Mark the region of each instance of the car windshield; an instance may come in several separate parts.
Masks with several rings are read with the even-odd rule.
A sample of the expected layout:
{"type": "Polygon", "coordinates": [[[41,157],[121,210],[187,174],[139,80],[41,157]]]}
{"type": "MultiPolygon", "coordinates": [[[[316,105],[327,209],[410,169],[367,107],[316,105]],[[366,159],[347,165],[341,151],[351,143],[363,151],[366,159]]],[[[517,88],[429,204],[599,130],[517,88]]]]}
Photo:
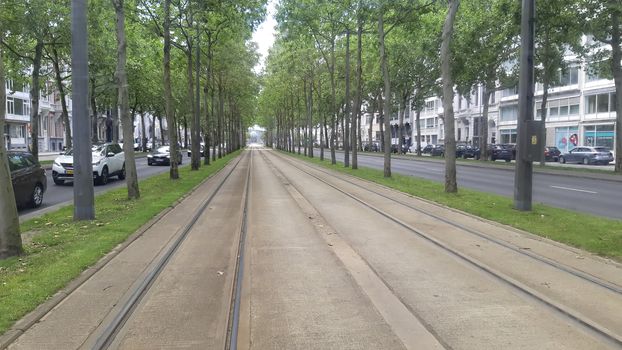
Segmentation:
{"type": "Polygon", "coordinates": [[[73,154],[73,149],[69,149],[67,150],[63,153],[62,153],[63,155],[72,156],[73,154]]]}
{"type": "Polygon", "coordinates": [[[96,153],[101,152],[105,149],[105,145],[101,144],[103,145],[94,145],[93,152],[96,153]]]}

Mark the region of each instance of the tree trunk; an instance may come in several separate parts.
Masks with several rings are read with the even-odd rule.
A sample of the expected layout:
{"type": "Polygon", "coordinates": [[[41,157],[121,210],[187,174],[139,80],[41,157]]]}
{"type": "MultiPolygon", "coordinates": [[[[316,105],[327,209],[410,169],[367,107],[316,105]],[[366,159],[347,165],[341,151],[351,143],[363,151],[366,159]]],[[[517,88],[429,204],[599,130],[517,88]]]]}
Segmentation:
{"type": "Polygon", "coordinates": [[[404,139],[404,123],[405,113],[407,106],[409,97],[409,93],[405,92],[402,96],[401,109],[399,116],[398,125],[398,152],[402,153],[402,147],[404,139]]]}
{"type": "Polygon", "coordinates": [[[363,27],[362,16],[362,5],[360,0],[359,0],[357,10],[357,54],[356,77],[356,83],[357,89],[355,95],[355,110],[353,114],[352,133],[351,131],[353,142],[351,143],[355,146],[358,134],[359,147],[353,146],[352,157],[352,169],[358,169],[358,149],[362,144],[360,128],[359,128],[361,116],[362,83],[362,31],[363,27]]]}
{"type": "MultiPolygon", "coordinates": [[[[187,44],[188,45],[186,55],[187,62],[188,94],[188,102],[190,106],[193,119],[191,125],[192,129],[191,132],[192,136],[191,145],[192,145],[191,150],[191,170],[198,170],[200,165],[199,150],[195,151],[195,147],[194,146],[195,142],[199,142],[198,138],[195,139],[194,120],[196,115],[195,106],[194,86],[193,55],[193,48],[192,44],[188,39],[187,44]]],[[[187,149],[187,123],[186,121],[184,126],[185,132],[185,139],[184,141],[187,149]]]]}
{"type": "Polygon", "coordinates": [[[391,133],[389,132],[390,128],[391,96],[391,87],[387,59],[385,51],[385,38],[383,18],[384,14],[383,8],[379,12],[378,30],[379,40],[380,56],[384,85],[384,89],[382,98],[384,99],[384,126],[385,130],[384,141],[385,145],[384,152],[384,177],[391,177],[391,133]]]}
{"type": "Polygon", "coordinates": [[[489,104],[491,94],[494,93],[494,89],[490,89],[494,86],[494,82],[490,83],[485,83],[482,95],[484,99],[483,104],[482,119],[480,125],[480,158],[487,161],[489,156],[488,153],[488,124],[489,104]]]}
{"type": "Polygon", "coordinates": [[[421,156],[422,155],[421,144],[421,134],[420,121],[421,109],[417,107],[416,116],[416,121],[415,121],[417,133],[417,141],[416,152],[417,156],[421,156]]]}
{"type": "Polygon", "coordinates": [[[53,57],[52,62],[54,67],[55,75],[55,83],[60,95],[61,106],[62,110],[61,118],[63,122],[64,126],[65,138],[65,146],[68,150],[72,148],[72,143],[71,124],[69,120],[68,114],[68,110],[65,95],[66,97],[64,86],[62,80],[59,62],[59,57],[57,49],[55,46],[52,46],[52,51],[53,57]]]}
{"type": "Polygon", "coordinates": [[[329,69],[331,84],[331,109],[330,113],[331,121],[331,133],[329,143],[330,141],[331,160],[331,164],[336,164],[335,142],[336,134],[337,123],[336,118],[336,95],[335,70],[335,38],[332,39],[331,46],[331,60],[329,69]]]}
{"type": "MultiPolygon", "coordinates": [[[[546,147],[546,128],[547,108],[548,96],[549,92],[548,91],[550,83],[548,77],[548,72],[545,71],[543,75],[544,76],[543,83],[543,93],[541,106],[541,110],[542,130],[541,136],[542,148],[546,147]]],[[[546,160],[543,153],[540,163],[541,166],[545,166],[546,160]]],[[[547,69],[545,65],[544,69],[547,69]]]]}
{"type": "Polygon", "coordinates": [[[120,107],[123,135],[123,149],[125,156],[125,163],[126,181],[129,199],[137,199],[140,197],[133,144],[133,120],[130,115],[129,106],[129,96],[126,69],[126,54],[127,46],[125,32],[124,0],[113,0],[113,4],[116,14],[117,59],[116,77],[119,95],[120,107]]]}
{"type": "Polygon", "coordinates": [[[119,91],[118,87],[115,87],[116,92],[113,96],[113,103],[111,108],[112,126],[112,142],[119,143],[119,91]]]}
{"type": "Polygon", "coordinates": [[[35,49],[35,54],[33,62],[32,84],[31,93],[31,150],[30,150],[35,159],[38,160],[39,156],[38,135],[39,137],[39,117],[40,119],[39,110],[40,88],[40,76],[41,64],[43,53],[44,43],[38,40],[35,49]]]}
{"type": "Polygon", "coordinates": [[[384,101],[381,94],[378,98],[379,115],[378,120],[380,132],[380,152],[384,152],[386,147],[385,143],[386,141],[385,136],[384,119],[384,101]]]}
{"type": "Polygon", "coordinates": [[[206,126],[204,132],[204,142],[205,146],[204,151],[204,165],[210,165],[211,149],[210,142],[211,144],[210,135],[210,124],[208,104],[208,89],[207,84],[204,88],[204,101],[206,121],[206,126]]]}
{"type": "MultiPolygon", "coordinates": [[[[345,100],[344,123],[344,136],[343,140],[344,148],[344,166],[349,168],[350,164],[350,150],[351,146],[354,147],[355,141],[350,140],[350,121],[351,117],[350,112],[350,54],[350,33],[349,28],[346,32],[345,73],[345,100]]],[[[353,140],[355,140],[355,133],[353,136],[353,140]]]]}
{"type": "Polygon", "coordinates": [[[90,100],[92,117],[91,122],[92,132],[91,136],[93,145],[99,141],[98,129],[97,110],[97,106],[95,94],[95,81],[93,77],[90,80],[91,85],[90,94],[90,100]]]}
{"type": "Polygon", "coordinates": [[[171,44],[170,35],[170,10],[171,0],[165,0],[164,5],[164,56],[163,60],[164,70],[164,82],[165,104],[170,150],[170,179],[179,179],[177,152],[178,147],[177,142],[177,130],[172,103],[171,78],[170,59],[171,44]]]}
{"type": "Polygon", "coordinates": [[[456,164],[455,153],[456,149],[454,117],[453,110],[454,84],[451,69],[451,45],[454,23],[457,11],[460,3],[459,0],[449,0],[449,8],[443,28],[441,50],[441,67],[443,86],[444,125],[445,131],[445,192],[454,193],[458,191],[456,176],[456,164]]]}
{"type": "Polygon", "coordinates": [[[620,26],[620,12],[615,9],[611,9],[612,23],[612,36],[611,40],[612,50],[612,59],[611,63],[616,89],[615,97],[616,101],[616,114],[615,163],[614,172],[622,175],[622,63],[622,52],[621,41],[622,29],[620,26]]]}
{"type": "MultiPolygon", "coordinates": [[[[0,141],[0,260],[8,257],[17,255],[22,252],[22,244],[19,220],[12,183],[10,169],[8,163],[8,157],[4,139],[0,141]]],[[[0,131],[4,132],[5,128],[6,99],[5,78],[2,47],[0,47],[0,131]]]]}
{"type": "Polygon", "coordinates": [[[147,139],[146,135],[145,116],[143,111],[140,112],[141,124],[141,143],[140,141],[141,146],[141,150],[146,153],[148,139],[147,139]]]}

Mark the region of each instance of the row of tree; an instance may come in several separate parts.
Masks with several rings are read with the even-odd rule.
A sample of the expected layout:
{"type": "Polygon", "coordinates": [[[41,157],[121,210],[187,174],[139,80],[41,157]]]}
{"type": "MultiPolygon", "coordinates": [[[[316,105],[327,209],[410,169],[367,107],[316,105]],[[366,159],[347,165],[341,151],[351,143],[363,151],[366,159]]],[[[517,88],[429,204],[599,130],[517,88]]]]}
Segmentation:
{"type": "MultiPolygon", "coordinates": [[[[452,104],[455,92],[468,97],[479,87],[483,88],[483,107],[479,133],[482,159],[487,160],[488,113],[491,94],[495,91],[517,85],[520,47],[520,2],[513,0],[471,0],[462,3],[458,0],[435,1],[431,0],[346,0],[342,1],[282,0],[278,9],[278,37],[268,59],[260,101],[260,116],[268,131],[268,142],[275,142],[277,148],[301,152],[313,158],[313,140],[320,139],[320,158],[324,157],[324,146],[329,147],[332,164],[336,163],[335,149],[341,145],[345,152],[344,166],[357,168],[357,150],[362,149],[360,125],[362,111],[379,117],[381,145],[385,159],[384,174],[391,177],[390,160],[391,147],[390,118],[397,114],[399,123],[397,139],[402,142],[405,111],[411,107],[415,112],[417,154],[421,152],[419,124],[425,98],[436,95],[443,96],[446,174],[446,192],[456,192],[454,119],[452,104]]],[[[542,120],[546,120],[546,114],[549,88],[560,82],[561,72],[571,63],[565,59],[571,51],[599,74],[615,78],[617,99],[616,172],[622,173],[622,49],[620,45],[622,4],[614,0],[548,0],[537,2],[536,19],[536,78],[545,87],[542,102],[542,120]],[[594,38],[596,45],[585,45],[584,34],[594,38]]],[[[371,120],[367,139],[372,140],[371,120]]],[[[542,138],[547,137],[544,128],[542,138]]]]}
{"type": "MultiPolygon", "coordinates": [[[[134,120],[141,118],[141,134],[146,135],[145,118],[152,118],[151,125],[159,121],[162,131],[165,118],[168,135],[152,133],[154,147],[156,142],[169,143],[173,157],[177,154],[178,141],[184,132],[185,148],[190,138],[192,151],[191,168],[196,171],[201,165],[200,141],[205,142],[204,164],[242,147],[245,140],[245,131],[254,115],[259,84],[253,69],[258,60],[255,46],[250,40],[253,31],[265,14],[265,0],[231,0],[209,1],[187,0],[88,0],[89,92],[92,143],[98,142],[98,117],[103,111],[112,118],[113,142],[123,138],[126,161],[128,196],[132,200],[140,197],[133,154],[134,120]],[[124,131],[118,136],[119,124],[124,131]]],[[[39,101],[42,82],[54,81],[61,103],[67,148],[72,146],[71,128],[65,96],[71,94],[71,1],[21,0],[6,0],[0,6],[0,129],[4,131],[6,98],[4,88],[4,76],[22,85],[29,84],[31,88],[31,153],[38,158],[39,101]]],[[[21,242],[4,141],[0,144],[0,258],[21,253],[21,242]]],[[[170,179],[179,178],[177,162],[171,161],[170,179]]],[[[142,139],[142,147],[146,150],[148,140],[142,139]]]]}

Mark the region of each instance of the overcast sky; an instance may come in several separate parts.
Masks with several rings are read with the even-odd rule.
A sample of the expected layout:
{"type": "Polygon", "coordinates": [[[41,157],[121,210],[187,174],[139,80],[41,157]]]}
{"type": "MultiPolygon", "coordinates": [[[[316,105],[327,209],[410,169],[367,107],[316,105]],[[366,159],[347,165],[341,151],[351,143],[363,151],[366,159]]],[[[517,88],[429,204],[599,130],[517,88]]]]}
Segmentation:
{"type": "Polygon", "coordinates": [[[272,45],[274,41],[274,37],[276,22],[274,18],[275,12],[275,8],[276,0],[270,0],[268,4],[268,12],[266,20],[262,23],[260,25],[257,30],[253,34],[253,40],[258,44],[259,52],[261,56],[259,65],[255,67],[255,71],[259,72],[263,69],[265,60],[268,54],[268,50],[272,45]]]}

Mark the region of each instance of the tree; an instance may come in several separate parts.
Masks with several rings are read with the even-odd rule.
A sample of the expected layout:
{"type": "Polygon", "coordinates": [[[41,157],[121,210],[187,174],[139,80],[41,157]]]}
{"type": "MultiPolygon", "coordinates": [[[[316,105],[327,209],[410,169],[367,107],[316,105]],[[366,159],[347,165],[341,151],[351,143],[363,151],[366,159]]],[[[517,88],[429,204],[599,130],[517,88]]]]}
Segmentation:
{"type": "MultiPolygon", "coordinates": [[[[579,10],[577,0],[551,0],[543,3],[536,12],[536,43],[537,49],[535,53],[536,64],[540,64],[536,72],[543,86],[543,94],[540,108],[541,112],[542,128],[541,140],[542,146],[546,146],[546,129],[547,107],[549,88],[559,82],[561,77],[567,66],[565,59],[568,49],[576,53],[582,53],[581,39],[583,34],[583,30],[579,16],[579,10]]],[[[543,156],[540,162],[541,167],[546,164],[543,156]]]]}
{"type": "Polygon", "coordinates": [[[456,166],[455,151],[456,151],[453,108],[454,84],[451,68],[451,45],[454,21],[460,4],[460,0],[449,0],[448,6],[448,10],[443,28],[441,50],[441,67],[443,86],[444,127],[445,139],[445,192],[454,193],[458,191],[456,176],[456,166]]]}
{"type": "MultiPolygon", "coordinates": [[[[11,178],[11,175],[8,162],[8,156],[4,140],[0,141],[0,259],[2,259],[22,253],[22,244],[19,221],[11,178]]],[[[0,45],[0,130],[4,130],[5,124],[6,100],[5,79],[3,57],[3,50],[0,45]]],[[[0,40],[4,36],[4,32],[0,31],[0,40]]]]}
{"type": "Polygon", "coordinates": [[[179,178],[177,152],[178,148],[177,141],[177,126],[173,109],[173,101],[171,87],[171,58],[170,15],[171,0],[164,0],[164,23],[163,27],[164,37],[164,46],[163,50],[164,54],[163,59],[164,83],[165,109],[168,130],[170,153],[170,178],[175,180],[179,178]]]}
{"type": "Polygon", "coordinates": [[[582,0],[583,11],[580,13],[586,22],[589,33],[598,41],[603,44],[594,48],[592,62],[598,62],[603,58],[607,64],[595,65],[601,73],[608,73],[612,75],[614,80],[616,89],[615,96],[616,115],[615,156],[615,166],[614,171],[619,174],[622,174],[622,2],[615,0],[582,0]]]}
{"type": "Polygon", "coordinates": [[[127,177],[126,182],[129,199],[138,199],[140,195],[134,154],[133,139],[133,120],[130,115],[129,106],[129,101],[128,82],[126,70],[126,65],[127,47],[125,31],[125,17],[124,0],[112,0],[116,15],[117,56],[117,69],[115,75],[119,96],[121,117],[123,132],[123,146],[125,157],[125,162],[124,167],[127,177]]]}

